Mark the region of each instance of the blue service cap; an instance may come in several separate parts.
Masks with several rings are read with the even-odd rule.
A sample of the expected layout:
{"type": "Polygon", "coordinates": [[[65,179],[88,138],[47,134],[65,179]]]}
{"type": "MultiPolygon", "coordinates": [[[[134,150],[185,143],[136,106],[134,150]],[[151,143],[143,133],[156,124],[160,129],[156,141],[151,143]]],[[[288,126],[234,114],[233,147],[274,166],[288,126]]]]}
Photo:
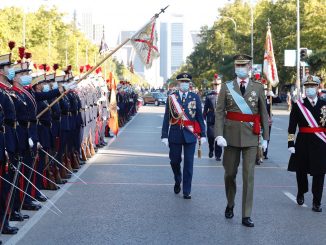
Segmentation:
{"type": "Polygon", "coordinates": [[[190,82],[192,80],[192,76],[190,74],[186,73],[182,73],[178,75],[177,74],[176,80],[179,81],[186,81],[190,82]]]}

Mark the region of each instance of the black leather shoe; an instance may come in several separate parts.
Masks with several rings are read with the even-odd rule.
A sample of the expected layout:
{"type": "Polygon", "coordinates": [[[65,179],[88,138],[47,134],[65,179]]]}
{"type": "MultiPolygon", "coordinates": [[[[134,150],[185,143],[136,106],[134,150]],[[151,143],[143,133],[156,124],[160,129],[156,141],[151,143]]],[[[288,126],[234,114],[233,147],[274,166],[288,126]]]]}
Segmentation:
{"type": "Polygon", "coordinates": [[[184,195],[183,198],[188,200],[191,199],[191,195],[189,193],[188,195],[184,195]]]}
{"type": "Polygon", "coordinates": [[[213,152],[209,152],[209,158],[212,158],[213,156],[213,152]]]}
{"type": "Polygon", "coordinates": [[[28,219],[31,217],[29,215],[23,214],[22,213],[22,217],[25,219],[23,220],[28,219]]]}
{"type": "Polygon", "coordinates": [[[24,203],[22,207],[23,210],[36,211],[40,209],[41,207],[42,206],[34,203],[24,203]]]}
{"type": "Polygon", "coordinates": [[[298,192],[296,200],[298,205],[300,205],[300,206],[304,204],[304,195],[299,193],[298,192]]]}
{"type": "Polygon", "coordinates": [[[175,194],[179,194],[181,190],[180,184],[179,183],[175,183],[174,188],[174,192],[175,194]]]}
{"type": "Polygon", "coordinates": [[[313,203],[312,210],[315,212],[322,212],[322,210],[321,205],[313,203]]]}
{"type": "Polygon", "coordinates": [[[234,206],[230,207],[227,206],[225,210],[225,217],[228,219],[230,219],[234,217],[234,213],[233,210],[234,206]]]}
{"type": "Polygon", "coordinates": [[[47,198],[46,197],[39,195],[41,196],[36,196],[36,198],[35,199],[41,202],[46,202],[47,198]]]}
{"type": "Polygon", "coordinates": [[[21,213],[14,211],[15,212],[11,213],[10,217],[10,221],[24,221],[24,218],[21,213]]]}
{"type": "Polygon", "coordinates": [[[217,157],[214,159],[217,161],[221,161],[221,158],[217,157]]]}
{"type": "Polygon", "coordinates": [[[242,218],[242,225],[246,226],[247,227],[254,227],[254,223],[251,219],[250,217],[244,217],[246,218],[242,218]]]}
{"type": "Polygon", "coordinates": [[[12,227],[8,225],[6,226],[4,226],[2,232],[2,234],[9,234],[13,235],[11,234],[16,234],[18,232],[18,228],[16,227],[12,227]]]}

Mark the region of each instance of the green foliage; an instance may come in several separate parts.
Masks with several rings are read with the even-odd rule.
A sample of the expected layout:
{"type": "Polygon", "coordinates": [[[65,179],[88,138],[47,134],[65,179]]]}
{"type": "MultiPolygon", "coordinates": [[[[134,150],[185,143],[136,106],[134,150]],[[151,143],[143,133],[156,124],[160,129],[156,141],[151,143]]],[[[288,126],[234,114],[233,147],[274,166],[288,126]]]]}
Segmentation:
{"type": "MultiPolygon", "coordinates": [[[[26,32],[25,46],[27,51],[32,53],[33,62],[37,64],[42,64],[46,63],[51,66],[55,63],[59,63],[59,69],[64,69],[67,65],[71,64],[75,74],[79,74],[79,66],[89,64],[93,66],[101,59],[98,46],[94,44],[86,38],[84,34],[77,30],[73,22],[67,23],[63,22],[64,13],[59,12],[55,6],[48,10],[45,6],[41,6],[36,12],[26,13],[25,17],[26,25],[26,32]],[[66,51],[67,53],[67,63],[66,60],[66,51]]],[[[0,54],[9,53],[8,41],[16,41],[16,47],[13,51],[12,61],[19,60],[17,47],[23,46],[23,24],[24,14],[23,9],[14,7],[0,9],[0,54]]],[[[114,77],[119,77],[126,68],[123,64],[118,64],[115,60],[110,59],[105,62],[107,69],[107,74],[111,71],[119,75],[114,74],[114,77]]],[[[135,74],[129,76],[133,83],[144,84],[145,80],[135,74]]],[[[102,71],[105,71],[103,64],[102,71]]]]}
{"type": "MultiPolygon", "coordinates": [[[[251,41],[250,37],[251,33],[250,8],[249,1],[241,0],[236,0],[232,3],[227,4],[217,12],[218,18],[210,29],[206,26],[202,27],[200,34],[201,38],[201,42],[196,45],[193,52],[188,57],[186,63],[180,70],[186,70],[191,73],[197,86],[200,86],[205,80],[212,81],[214,72],[224,76],[223,80],[228,80],[234,78],[234,72],[232,56],[236,53],[251,54],[251,41]],[[232,18],[236,23],[236,33],[234,24],[232,18]]],[[[277,0],[274,4],[269,0],[259,0],[253,8],[254,18],[254,64],[263,64],[265,38],[267,29],[267,22],[270,18],[274,53],[275,57],[281,84],[291,83],[296,72],[296,68],[284,67],[284,49],[296,49],[296,0],[277,0]]],[[[322,50],[326,50],[326,28],[323,27],[326,20],[326,7],[325,0],[300,0],[301,28],[301,47],[306,47],[312,50],[315,54],[309,60],[315,72],[323,74],[326,69],[325,51],[321,52],[322,50]]]]}

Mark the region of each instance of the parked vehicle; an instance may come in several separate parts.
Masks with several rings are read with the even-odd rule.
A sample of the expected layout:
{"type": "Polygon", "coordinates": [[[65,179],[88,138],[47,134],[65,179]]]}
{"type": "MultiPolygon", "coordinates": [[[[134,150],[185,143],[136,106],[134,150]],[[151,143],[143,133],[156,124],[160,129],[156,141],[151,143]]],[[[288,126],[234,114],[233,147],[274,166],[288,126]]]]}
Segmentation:
{"type": "Polygon", "coordinates": [[[161,104],[165,104],[167,99],[167,96],[159,92],[148,92],[143,95],[144,105],[149,104],[153,104],[157,106],[159,106],[161,104]]]}

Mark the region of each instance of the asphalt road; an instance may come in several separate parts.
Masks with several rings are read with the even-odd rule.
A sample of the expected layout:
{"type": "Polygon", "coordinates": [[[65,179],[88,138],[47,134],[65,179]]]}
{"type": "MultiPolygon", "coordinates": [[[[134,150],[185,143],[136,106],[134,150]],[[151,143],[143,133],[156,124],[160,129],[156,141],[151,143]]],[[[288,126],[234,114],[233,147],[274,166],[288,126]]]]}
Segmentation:
{"type": "Polygon", "coordinates": [[[121,132],[117,139],[111,140],[109,146],[99,151],[77,174],[88,184],[85,185],[75,177],[58,192],[46,192],[63,213],[58,216],[43,208],[38,212],[24,212],[33,215],[29,221],[17,224],[21,231],[15,236],[2,235],[1,239],[9,244],[59,245],[64,244],[215,244],[259,244],[264,245],[297,244],[326,245],[326,208],[322,214],[311,211],[312,194],[306,194],[306,206],[300,207],[295,203],[296,189],[295,175],[286,171],[289,154],[287,150],[287,135],[288,113],[284,111],[274,111],[274,121],[271,139],[269,159],[256,168],[255,177],[254,205],[252,217],[255,223],[254,229],[241,226],[241,169],[239,170],[238,179],[239,190],[236,197],[235,216],[232,220],[226,220],[223,215],[226,204],[223,177],[224,171],[220,162],[208,158],[208,146],[204,144],[203,159],[196,158],[193,181],[192,200],[184,200],[181,195],[173,194],[173,176],[169,165],[168,150],[160,141],[161,126],[165,107],[145,106],[121,132]]]}

